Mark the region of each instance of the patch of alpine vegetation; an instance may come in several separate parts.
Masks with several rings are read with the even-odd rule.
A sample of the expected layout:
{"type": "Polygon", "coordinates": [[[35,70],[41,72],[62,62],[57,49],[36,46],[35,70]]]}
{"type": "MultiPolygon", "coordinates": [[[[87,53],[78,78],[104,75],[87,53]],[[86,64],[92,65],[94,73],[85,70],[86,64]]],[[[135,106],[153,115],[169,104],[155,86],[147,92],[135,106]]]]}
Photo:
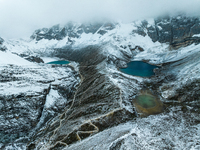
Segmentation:
{"type": "Polygon", "coordinates": [[[75,88],[79,81],[79,77],[76,71],[72,67],[66,66],[60,67],[58,66],[53,68],[49,65],[18,66],[14,65],[6,65],[0,67],[1,76],[0,77],[1,84],[0,85],[0,112],[1,110],[0,119],[0,127],[1,125],[0,133],[1,149],[5,148],[14,147],[18,148],[23,147],[28,141],[28,136],[44,126],[48,120],[58,115],[64,109],[67,104],[69,99],[73,96],[75,88]],[[8,143],[15,143],[13,147],[8,143]]]}

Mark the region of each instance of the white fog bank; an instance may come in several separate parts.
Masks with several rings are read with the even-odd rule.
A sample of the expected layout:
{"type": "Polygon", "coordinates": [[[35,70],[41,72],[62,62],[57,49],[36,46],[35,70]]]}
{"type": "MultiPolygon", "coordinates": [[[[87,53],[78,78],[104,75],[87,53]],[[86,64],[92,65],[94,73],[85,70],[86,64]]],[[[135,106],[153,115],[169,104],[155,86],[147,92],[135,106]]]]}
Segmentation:
{"type": "Polygon", "coordinates": [[[115,20],[119,20],[124,22],[128,22],[133,21],[137,19],[142,19],[151,17],[155,17],[163,15],[168,14],[172,15],[180,12],[184,12],[188,15],[195,15],[200,14],[200,0],[175,0],[177,1],[171,0],[72,0],[8,0],[0,0],[0,37],[7,38],[16,38],[28,36],[32,34],[35,29],[45,27],[49,27],[56,24],[64,24],[70,21],[81,22],[88,21],[115,20]]]}

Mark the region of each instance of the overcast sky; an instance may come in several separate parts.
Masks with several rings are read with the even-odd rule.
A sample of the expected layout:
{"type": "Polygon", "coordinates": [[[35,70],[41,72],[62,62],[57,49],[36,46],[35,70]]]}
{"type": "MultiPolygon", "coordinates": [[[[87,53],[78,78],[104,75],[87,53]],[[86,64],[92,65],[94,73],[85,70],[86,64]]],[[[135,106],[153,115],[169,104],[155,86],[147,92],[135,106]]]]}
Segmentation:
{"type": "Polygon", "coordinates": [[[173,14],[179,12],[184,12],[191,15],[200,14],[200,0],[0,0],[0,37],[7,38],[17,38],[31,35],[35,29],[45,27],[49,27],[59,23],[64,24],[70,21],[82,22],[85,21],[94,21],[110,19],[119,21],[128,22],[138,19],[142,19],[146,18],[159,16],[165,14],[173,14]]]}

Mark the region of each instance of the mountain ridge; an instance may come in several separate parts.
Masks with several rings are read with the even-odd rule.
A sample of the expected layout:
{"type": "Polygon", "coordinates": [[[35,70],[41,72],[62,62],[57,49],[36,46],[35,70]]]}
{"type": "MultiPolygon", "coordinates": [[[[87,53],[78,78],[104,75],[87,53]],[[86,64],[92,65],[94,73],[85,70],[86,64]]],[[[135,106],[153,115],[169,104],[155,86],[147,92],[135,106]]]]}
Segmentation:
{"type": "Polygon", "coordinates": [[[190,148],[198,149],[200,145],[198,144],[200,135],[198,132],[200,128],[199,124],[200,120],[199,77],[200,72],[199,59],[199,40],[200,28],[199,19],[192,17],[177,16],[173,18],[164,18],[157,21],[150,19],[146,21],[139,21],[125,24],[119,23],[108,25],[105,24],[85,26],[79,26],[72,25],[67,28],[63,27],[55,26],[51,29],[40,29],[34,32],[30,41],[10,40],[2,42],[7,49],[4,53],[14,53],[20,56],[36,56],[42,59],[45,57],[71,61],[70,65],[50,65],[43,63],[31,62],[32,65],[26,66],[22,66],[12,63],[11,65],[7,63],[0,66],[1,76],[1,95],[0,103],[8,102],[6,108],[18,109],[14,103],[20,103],[19,107],[22,111],[26,105],[30,106],[30,110],[35,111],[31,106],[39,110],[39,113],[33,113],[33,118],[39,118],[34,121],[34,125],[27,127],[31,131],[25,135],[20,135],[21,131],[18,128],[21,122],[23,128],[23,121],[29,122],[32,118],[24,119],[26,115],[20,116],[21,111],[6,113],[5,108],[1,107],[3,113],[1,122],[6,122],[10,116],[11,128],[7,129],[5,124],[1,124],[5,131],[1,131],[2,139],[13,142],[5,142],[0,145],[1,148],[7,149],[11,148],[22,149],[88,149],[92,148],[97,149],[106,148],[111,150],[128,148],[133,149],[145,148],[146,149],[160,149],[178,147],[179,149],[190,148]],[[133,101],[137,95],[147,91],[157,96],[164,104],[164,112],[157,115],[152,115],[142,118],[133,105],[133,101]],[[126,67],[129,61],[144,61],[161,67],[155,70],[155,76],[149,78],[145,78],[127,75],[118,70],[119,67],[126,67]],[[35,102],[34,97],[27,95],[27,91],[22,92],[23,88],[34,87],[31,91],[43,97],[41,106],[33,104],[35,102]],[[24,107],[23,104],[27,96],[30,99],[24,107]],[[183,144],[192,140],[196,141],[188,145],[183,144]],[[14,134],[20,136],[12,137],[7,137],[8,133],[10,135],[14,134]],[[91,143],[87,140],[95,141],[96,139],[100,139],[95,142],[91,143]],[[17,121],[16,117],[21,117],[21,121],[17,121]],[[22,75],[23,70],[26,74],[26,78],[22,75]],[[105,144],[98,142],[104,140],[105,144]],[[14,89],[15,93],[8,89],[14,89]],[[158,143],[154,142],[155,137],[158,143]],[[36,86],[40,89],[38,92],[36,86]]]}

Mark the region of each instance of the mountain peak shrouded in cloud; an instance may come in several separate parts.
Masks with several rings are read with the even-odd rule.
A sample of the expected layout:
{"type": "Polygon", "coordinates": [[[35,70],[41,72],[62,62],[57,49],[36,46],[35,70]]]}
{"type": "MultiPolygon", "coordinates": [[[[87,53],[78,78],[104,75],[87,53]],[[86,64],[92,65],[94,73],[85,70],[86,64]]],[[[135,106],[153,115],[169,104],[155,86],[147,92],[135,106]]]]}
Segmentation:
{"type": "Polygon", "coordinates": [[[65,24],[70,21],[81,22],[90,21],[113,20],[119,20],[124,22],[128,22],[133,21],[137,19],[143,19],[151,17],[156,17],[168,14],[171,15],[178,13],[183,12],[188,15],[197,15],[200,11],[199,7],[200,5],[200,0],[175,0],[177,1],[168,0],[116,0],[58,0],[0,0],[0,36],[7,38],[16,38],[28,36],[32,34],[35,29],[45,27],[49,27],[55,24],[65,24]]]}

